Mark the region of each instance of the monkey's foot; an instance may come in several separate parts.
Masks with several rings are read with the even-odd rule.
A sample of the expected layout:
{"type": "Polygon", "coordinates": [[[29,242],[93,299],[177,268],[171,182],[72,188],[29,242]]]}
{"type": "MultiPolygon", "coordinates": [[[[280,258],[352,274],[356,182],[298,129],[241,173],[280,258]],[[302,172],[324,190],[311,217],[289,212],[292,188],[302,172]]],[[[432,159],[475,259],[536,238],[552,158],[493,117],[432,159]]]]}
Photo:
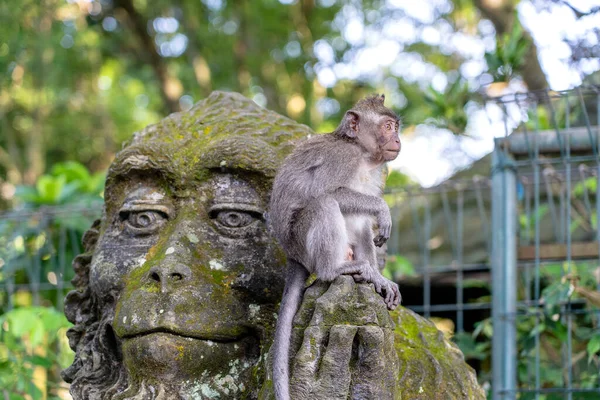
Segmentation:
{"type": "Polygon", "coordinates": [[[399,286],[394,282],[378,274],[373,274],[369,271],[365,271],[361,273],[352,275],[356,283],[373,283],[375,288],[376,292],[382,296],[386,305],[389,310],[393,310],[400,303],[402,298],[399,290],[399,286]]]}
{"type": "Polygon", "coordinates": [[[374,283],[376,292],[380,294],[384,299],[385,304],[389,310],[393,310],[397,306],[400,304],[402,298],[399,290],[399,286],[394,282],[380,275],[374,280],[374,283]]]}

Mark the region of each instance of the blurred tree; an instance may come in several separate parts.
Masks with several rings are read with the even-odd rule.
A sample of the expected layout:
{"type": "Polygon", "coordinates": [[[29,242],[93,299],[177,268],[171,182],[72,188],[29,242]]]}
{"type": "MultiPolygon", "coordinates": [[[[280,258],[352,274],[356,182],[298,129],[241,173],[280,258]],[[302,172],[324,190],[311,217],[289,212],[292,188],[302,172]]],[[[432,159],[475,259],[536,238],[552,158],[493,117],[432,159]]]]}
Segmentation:
{"type": "MultiPolygon", "coordinates": [[[[491,83],[500,81],[504,88],[515,79],[532,90],[549,86],[538,59],[535,41],[519,21],[519,6],[526,3],[543,12],[561,7],[582,20],[599,11],[595,6],[581,11],[567,1],[515,0],[432,0],[417,2],[394,0],[154,0],[4,0],[0,7],[0,205],[11,198],[16,184],[33,184],[57,162],[74,159],[94,171],[105,169],[122,142],[134,132],[170,112],[186,109],[215,90],[237,90],[260,104],[310,125],[319,132],[333,129],[346,109],[364,95],[377,91],[387,93],[390,104],[404,117],[405,132],[412,133],[416,124],[425,124],[460,135],[466,133],[473,110],[481,109],[479,94],[491,83]]],[[[573,63],[589,62],[597,53],[597,45],[586,35],[570,39],[573,63]]]]}

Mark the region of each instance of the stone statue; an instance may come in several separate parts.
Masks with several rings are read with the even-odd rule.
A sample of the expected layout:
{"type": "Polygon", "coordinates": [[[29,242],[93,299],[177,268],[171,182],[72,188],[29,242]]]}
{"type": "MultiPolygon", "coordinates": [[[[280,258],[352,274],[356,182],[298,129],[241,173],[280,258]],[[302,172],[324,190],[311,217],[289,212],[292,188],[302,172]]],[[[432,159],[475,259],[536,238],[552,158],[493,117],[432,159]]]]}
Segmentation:
{"type": "MultiPolygon", "coordinates": [[[[103,214],[84,236],[85,253],[73,260],[75,289],[66,296],[65,313],[74,326],[68,332],[70,347],[76,352],[74,363],[62,373],[75,400],[118,399],[272,399],[268,354],[283,283],[284,254],[268,233],[265,210],[274,173],[295,142],[313,133],[309,128],[260,107],[239,94],[215,92],[186,112],[174,114],[138,133],[117,156],[108,173],[103,214]]],[[[342,276],[329,286],[316,282],[307,290],[303,305],[296,316],[293,341],[292,396],[296,399],[483,399],[484,395],[460,352],[431,323],[403,308],[390,315],[372,287],[342,276]]]]}

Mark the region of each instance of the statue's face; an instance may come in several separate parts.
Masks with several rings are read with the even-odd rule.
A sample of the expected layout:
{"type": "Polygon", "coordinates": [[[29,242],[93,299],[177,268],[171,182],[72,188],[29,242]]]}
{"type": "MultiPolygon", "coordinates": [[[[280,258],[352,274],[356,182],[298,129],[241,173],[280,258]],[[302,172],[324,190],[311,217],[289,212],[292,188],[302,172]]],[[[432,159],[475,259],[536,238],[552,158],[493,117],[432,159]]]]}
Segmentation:
{"type": "MultiPolygon", "coordinates": [[[[114,313],[112,327],[130,378],[146,383],[205,385],[199,390],[233,395],[245,390],[262,351],[264,335],[273,326],[277,302],[283,286],[282,269],[284,254],[267,232],[264,216],[270,181],[260,173],[262,165],[256,165],[256,172],[217,168],[205,168],[199,163],[192,173],[179,174],[179,168],[163,160],[193,157],[174,153],[158,162],[153,159],[156,149],[138,146],[121,153],[113,165],[106,189],[106,214],[90,270],[90,287],[104,312],[114,313]]],[[[221,154],[225,164],[235,166],[237,162],[230,157],[244,157],[243,151],[234,154],[221,154]]]]}

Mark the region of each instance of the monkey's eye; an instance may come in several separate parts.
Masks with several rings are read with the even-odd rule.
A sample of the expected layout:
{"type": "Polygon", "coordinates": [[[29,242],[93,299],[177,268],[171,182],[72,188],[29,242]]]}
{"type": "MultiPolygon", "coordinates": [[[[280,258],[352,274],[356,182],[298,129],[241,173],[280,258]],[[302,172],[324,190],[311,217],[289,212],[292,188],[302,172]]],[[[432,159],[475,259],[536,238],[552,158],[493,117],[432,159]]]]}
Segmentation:
{"type": "Polygon", "coordinates": [[[151,234],[155,232],[167,221],[168,217],[166,213],[156,210],[129,210],[125,209],[120,211],[120,217],[123,222],[126,229],[132,233],[142,235],[151,234]]]}
{"type": "Polygon", "coordinates": [[[385,126],[386,130],[388,130],[388,131],[393,129],[393,126],[391,122],[387,122],[385,126]]]}

